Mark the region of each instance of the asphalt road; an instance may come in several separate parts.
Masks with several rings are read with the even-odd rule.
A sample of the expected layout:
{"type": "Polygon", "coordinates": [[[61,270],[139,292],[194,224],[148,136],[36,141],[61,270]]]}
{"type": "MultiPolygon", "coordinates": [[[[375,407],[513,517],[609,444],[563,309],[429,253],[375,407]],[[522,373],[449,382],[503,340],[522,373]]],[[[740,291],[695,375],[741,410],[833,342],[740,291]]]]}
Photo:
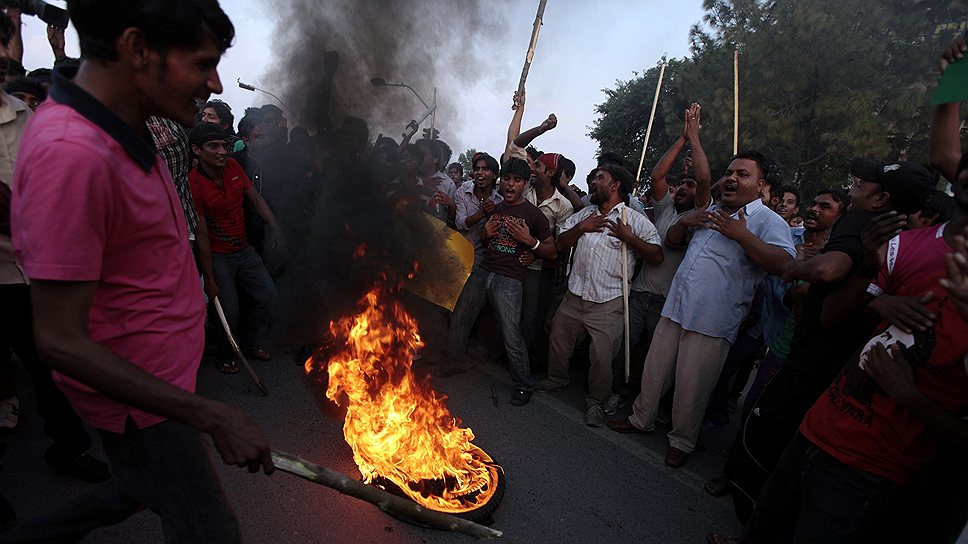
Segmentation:
{"type": "MultiPolygon", "coordinates": [[[[694,454],[684,469],[670,469],[662,463],[667,442],[661,424],[655,436],[621,435],[606,428],[592,429],[583,425],[583,393],[579,373],[568,391],[535,395],[529,405],[517,408],[509,404],[513,389],[507,371],[493,363],[482,363],[463,373],[433,379],[434,388],[449,395],[448,406],[477,436],[475,441],[506,469],[507,492],[491,526],[504,532],[504,542],[600,543],[649,542],[703,542],[708,531],[731,532],[737,529],[729,498],[711,498],[702,489],[703,481],[720,473],[724,460],[716,451],[732,442],[735,424],[705,435],[706,451],[694,454]],[[492,384],[497,391],[498,407],[492,402],[492,384]]],[[[270,477],[219,464],[223,483],[239,518],[247,542],[272,543],[466,542],[468,536],[412,526],[390,517],[371,505],[279,471],[270,477]]],[[[318,388],[310,386],[294,358],[280,355],[270,362],[253,362],[271,391],[269,397],[261,398],[244,373],[225,376],[210,365],[202,365],[198,392],[246,410],[262,425],[273,447],[354,476],[358,475],[349,447],[343,442],[338,411],[320,401],[318,388]]],[[[87,489],[87,485],[53,474],[42,460],[46,441],[25,374],[15,365],[21,400],[21,424],[17,431],[4,439],[8,445],[0,478],[2,490],[22,520],[44,512],[87,489]]],[[[154,514],[144,511],[121,524],[92,532],[84,543],[162,543],[160,522],[154,514]]],[[[420,360],[417,369],[439,371],[420,360]]],[[[443,338],[426,338],[429,345],[442,344],[443,338]]]]}

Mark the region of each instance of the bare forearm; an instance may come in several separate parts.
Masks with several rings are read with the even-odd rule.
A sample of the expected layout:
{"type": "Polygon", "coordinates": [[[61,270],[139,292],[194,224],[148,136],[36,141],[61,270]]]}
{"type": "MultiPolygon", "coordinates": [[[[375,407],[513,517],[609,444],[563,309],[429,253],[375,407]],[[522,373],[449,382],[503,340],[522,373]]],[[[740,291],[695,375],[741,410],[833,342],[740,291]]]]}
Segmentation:
{"type": "Polygon", "coordinates": [[[635,236],[634,239],[628,241],[628,244],[635,254],[644,260],[646,264],[653,265],[658,265],[662,263],[664,259],[664,254],[661,246],[656,244],[649,243],[635,236]]]}
{"type": "Polygon", "coordinates": [[[674,249],[682,248],[687,245],[686,240],[688,233],[688,227],[681,223],[676,223],[669,228],[666,235],[666,240],[664,241],[667,246],[674,249]]]}
{"type": "Polygon", "coordinates": [[[696,136],[690,142],[693,166],[697,184],[695,198],[696,207],[701,209],[706,207],[710,204],[711,171],[707,156],[701,144],[700,137],[696,136]]]}
{"type": "Polygon", "coordinates": [[[936,106],[929,136],[929,156],[931,164],[949,181],[953,181],[957,175],[957,167],[961,157],[960,132],[960,102],[955,102],[936,106]]]}
{"type": "Polygon", "coordinates": [[[512,140],[515,145],[522,148],[527,146],[535,139],[539,136],[544,133],[540,125],[530,129],[520,134],[512,140]]]}
{"type": "Polygon", "coordinates": [[[502,164],[510,158],[511,150],[511,144],[520,133],[524,110],[524,105],[522,104],[517,107],[513,114],[511,122],[508,129],[505,152],[502,156],[502,164]]]}
{"type": "Polygon", "coordinates": [[[800,280],[809,283],[830,283],[844,278],[851,270],[853,263],[849,256],[839,251],[821,254],[807,260],[793,260],[787,267],[786,275],[789,279],[800,280]]]}
{"type": "Polygon", "coordinates": [[[542,241],[534,251],[537,256],[543,259],[551,261],[557,258],[558,252],[555,243],[554,237],[550,237],[542,241]]]}
{"type": "Polygon", "coordinates": [[[660,195],[664,196],[668,191],[667,176],[672,169],[676,160],[684,147],[686,142],[684,137],[680,136],[666,152],[659,159],[652,171],[652,192],[653,198],[659,199],[660,195]]]}
{"type": "Polygon", "coordinates": [[[558,188],[562,195],[568,199],[572,206],[574,211],[578,211],[584,207],[580,197],[575,190],[566,184],[562,184],[563,186],[558,188]]]}
{"type": "Polygon", "coordinates": [[[196,252],[201,270],[206,283],[210,282],[215,283],[213,269],[210,238],[204,216],[199,217],[199,224],[196,230],[196,252]]]}
{"type": "Polygon", "coordinates": [[[567,251],[576,245],[578,240],[583,233],[577,226],[558,235],[555,241],[556,248],[559,253],[567,251]]]}

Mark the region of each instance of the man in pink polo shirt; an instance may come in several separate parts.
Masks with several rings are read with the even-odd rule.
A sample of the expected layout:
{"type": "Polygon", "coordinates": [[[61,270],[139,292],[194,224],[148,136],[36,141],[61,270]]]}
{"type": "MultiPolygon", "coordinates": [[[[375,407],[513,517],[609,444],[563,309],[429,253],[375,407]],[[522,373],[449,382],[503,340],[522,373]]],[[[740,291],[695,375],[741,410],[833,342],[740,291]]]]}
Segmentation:
{"type": "Polygon", "coordinates": [[[147,116],[158,115],[191,125],[199,102],[223,90],[215,67],[234,37],[234,28],[215,0],[70,0],[67,7],[80,37],[83,61],[72,81],[65,73],[55,73],[50,99],[35,112],[23,140],[14,180],[12,213],[16,254],[30,278],[37,348],[55,371],[55,379],[82,418],[99,430],[113,479],[46,518],[29,522],[2,536],[4,542],[76,540],[95,527],[120,521],[144,506],[160,515],[167,542],[239,542],[239,529],[211,461],[204,433],[210,434],[225,463],[273,472],[268,443],[257,425],[241,411],[194,394],[196,375],[203,348],[204,300],[189,245],[183,213],[168,170],[144,130],[147,116]]]}

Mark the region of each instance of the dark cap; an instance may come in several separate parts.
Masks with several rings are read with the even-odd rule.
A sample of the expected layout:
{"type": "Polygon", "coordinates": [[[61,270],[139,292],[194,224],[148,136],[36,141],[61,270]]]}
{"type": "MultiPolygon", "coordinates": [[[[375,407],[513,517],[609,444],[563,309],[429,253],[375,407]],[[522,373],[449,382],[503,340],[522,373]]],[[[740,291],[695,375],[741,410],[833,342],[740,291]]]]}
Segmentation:
{"type": "Polygon", "coordinates": [[[502,165],[500,175],[502,178],[506,175],[516,175],[525,179],[529,179],[531,175],[531,169],[526,160],[514,157],[513,157],[509,159],[502,165]]]}
{"type": "Polygon", "coordinates": [[[201,145],[207,142],[215,140],[227,140],[226,132],[217,124],[208,122],[200,122],[190,131],[189,138],[190,145],[201,145]]]}
{"type": "Polygon", "coordinates": [[[892,204],[897,211],[907,214],[914,213],[920,210],[937,185],[937,177],[921,164],[911,161],[884,162],[861,158],[853,159],[850,168],[850,174],[862,180],[880,184],[885,192],[890,194],[892,204]]]}

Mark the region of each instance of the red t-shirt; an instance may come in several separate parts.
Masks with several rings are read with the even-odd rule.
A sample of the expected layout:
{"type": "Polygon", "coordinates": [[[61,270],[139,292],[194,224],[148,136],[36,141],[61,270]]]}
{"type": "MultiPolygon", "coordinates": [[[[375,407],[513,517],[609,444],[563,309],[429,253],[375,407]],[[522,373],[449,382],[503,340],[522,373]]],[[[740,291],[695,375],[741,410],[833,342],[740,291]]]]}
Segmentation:
{"type": "MultiPolygon", "coordinates": [[[[23,137],[14,177],[13,209],[14,244],[18,258],[31,279],[95,283],[95,288],[88,315],[89,337],[154,376],[180,388],[193,392],[204,343],[204,299],[190,247],[184,213],[166,164],[157,152],[104,106],[56,74],[51,97],[38,108],[23,137]]],[[[129,416],[141,429],[162,422],[166,418],[131,407],[55,371],[54,378],[79,415],[95,427],[120,434],[129,416]]]]}
{"type": "MultiPolygon", "coordinates": [[[[935,455],[936,438],[923,422],[880,389],[859,365],[861,358],[867,363],[863,347],[849,362],[842,373],[810,409],[800,427],[801,433],[826,452],[849,466],[890,479],[900,484],[907,483],[918,469],[935,455]]],[[[925,228],[904,232],[889,243],[887,261],[868,291],[900,296],[920,296],[929,292],[935,294],[929,306],[937,317],[933,330],[908,335],[885,324],[877,335],[886,347],[900,340],[906,347],[903,354],[913,367],[916,387],[922,394],[948,412],[960,417],[968,416],[968,376],[963,361],[968,345],[968,326],[938,281],[946,276],[944,256],[952,251],[942,237],[944,226],[925,228]]]]}
{"type": "Polygon", "coordinates": [[[223,171],[221,186],[210,178],[197,167],[190,172],[189,179],[192,195],[199,217],[204,216],[208,228],[211,251],[215,253],[235,253],[245,248],[247,244],[243,206],[246,191],[253,185],[238,162],[228,157],[223,171]]]}

